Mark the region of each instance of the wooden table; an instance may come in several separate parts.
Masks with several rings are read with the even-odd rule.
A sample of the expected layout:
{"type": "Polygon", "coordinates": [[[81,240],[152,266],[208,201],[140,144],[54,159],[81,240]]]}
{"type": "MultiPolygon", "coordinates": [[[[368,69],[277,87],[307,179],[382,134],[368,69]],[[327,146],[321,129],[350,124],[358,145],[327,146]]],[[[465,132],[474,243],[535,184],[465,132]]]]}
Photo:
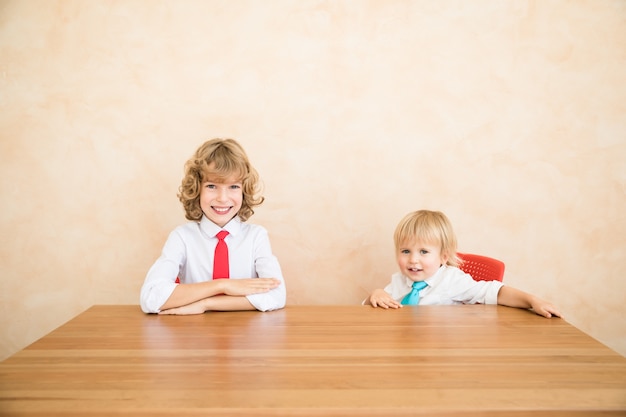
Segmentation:
{"type": "Polygon", "coordinates": [[[419,306],[387,311],[366,306],[290,306],[283,310],[267,313],[253,312],[211,313],[195,316],[160,316],[143,314],[137,306],[95,306],[0,364],[0,416],[109,416],[113,414],[155,416],[347,415],[510,416],[567,416],[626,415],[626,359],[560,319],[546,319],[524,310],[495,306],[474,305],[470,306],[419,306]]]}

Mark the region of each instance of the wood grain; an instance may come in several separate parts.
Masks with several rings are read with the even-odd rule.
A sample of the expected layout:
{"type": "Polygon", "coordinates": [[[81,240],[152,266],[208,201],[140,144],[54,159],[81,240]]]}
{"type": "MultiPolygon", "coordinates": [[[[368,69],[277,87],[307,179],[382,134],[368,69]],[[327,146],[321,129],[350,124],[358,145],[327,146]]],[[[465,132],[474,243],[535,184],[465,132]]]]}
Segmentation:
{"type": "Polygon", "coordinates": [[[197,316],[168,316],[144,315],[137,306],[95,306],[0,364],[0,416],[108,416],[116,413],[135,416],[264,415],[333,415],[538,416],[626,416],[626,359],[560,319],[545,319],[527,311],[503,307],[475,305],[471,306],[419,306],[390,311],[363,306],[291,306],[279,311],[265,313],[253,312],[209,313],[197,316]]]}

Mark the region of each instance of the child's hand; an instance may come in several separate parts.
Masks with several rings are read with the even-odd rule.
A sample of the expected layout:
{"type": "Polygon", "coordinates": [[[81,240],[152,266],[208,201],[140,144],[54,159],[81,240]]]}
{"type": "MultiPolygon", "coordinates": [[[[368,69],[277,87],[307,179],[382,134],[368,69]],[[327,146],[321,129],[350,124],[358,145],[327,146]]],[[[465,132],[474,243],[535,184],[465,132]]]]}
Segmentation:
{"type": "Polygon", "coordinates": [[[277,287],[281,284],[280,280],[273,278],[251,278],[249,279],[229,279],[219,280],[222,285],[223,283],[223,293],[232,296],[243,296],[267,292],[277,287]]]}
{"type": "Polygon", "coordinates": [[[534,312],[539,315],[543,316],[547,318],[556,317],[561,317],[561,313],[551,304],[547,302],[540,299],[534,298],[531,303],[531,307],[534,312]]]}
{"type": "Polygon", "coordinates": [[[370,304],[374,307],[381,307],[386,309],[391,308],[397,309],[402,307],[402,305],[390,296],[387,292],[382,289],[375,289],[372,293],[369,299],[370,304]]]}

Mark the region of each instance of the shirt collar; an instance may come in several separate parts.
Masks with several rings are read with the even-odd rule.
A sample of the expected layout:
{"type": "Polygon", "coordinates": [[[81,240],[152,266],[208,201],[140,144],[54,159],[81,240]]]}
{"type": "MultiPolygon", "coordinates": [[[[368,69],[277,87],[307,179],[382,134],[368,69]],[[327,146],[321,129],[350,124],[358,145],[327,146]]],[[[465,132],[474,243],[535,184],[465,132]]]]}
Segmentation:
{"type": "Polygon", "coordinates": [[[200,222],[200,226],[201,230],[205,232],[209,237],[215,237],[221,230],[225,230],[229,232],[229,234],[236,236],[241,229],[241,220],[237,215],[232,219],[222,228],[221,228],[203,215],[200,222]]]}

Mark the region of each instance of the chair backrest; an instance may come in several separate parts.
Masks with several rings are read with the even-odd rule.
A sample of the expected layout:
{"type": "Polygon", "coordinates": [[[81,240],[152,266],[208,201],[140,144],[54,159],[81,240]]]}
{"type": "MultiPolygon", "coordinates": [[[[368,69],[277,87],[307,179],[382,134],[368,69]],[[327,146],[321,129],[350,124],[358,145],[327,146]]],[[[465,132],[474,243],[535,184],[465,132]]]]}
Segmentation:
{"type": "Polygon", "coordinates": [[[459,267],[461,270],[470,275],[477,281],[483,280],[488,281],[496,280],[499,281],[503,281],[504,272],[505,268],[505,264],[499,260],[485,256],[473,254],[457,253],[458,256],[462,261],[459,267]]]}

